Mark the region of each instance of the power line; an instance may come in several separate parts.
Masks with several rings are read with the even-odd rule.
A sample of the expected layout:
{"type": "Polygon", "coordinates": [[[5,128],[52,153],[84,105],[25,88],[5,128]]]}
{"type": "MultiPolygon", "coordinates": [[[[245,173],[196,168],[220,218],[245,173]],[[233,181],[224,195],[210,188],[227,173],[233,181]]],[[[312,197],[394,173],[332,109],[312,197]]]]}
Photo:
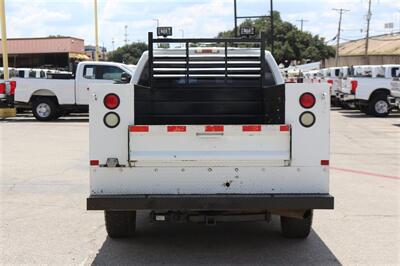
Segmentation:
{"type": "Polygon", "coordinates": [[[342,9],[342,8],[340,9],[332,9],[334,10],[338,12],[339,12],[340,16],[339,17],[338,31],[337,36],[336,50],[335,61],[335,66],[337,67],[339,64],[339,49],[340,39],[341,29],[342,19],[343,13],[348,12],[351,10],[342,9]]]}
{"type": "Polygon", "coordinates": [[[303,26],[304,22],[310,22],[308,20],[304,20],[303,18],[299,20],[295,20],[301,23],[301,31],[303,31],[303,26]]]}

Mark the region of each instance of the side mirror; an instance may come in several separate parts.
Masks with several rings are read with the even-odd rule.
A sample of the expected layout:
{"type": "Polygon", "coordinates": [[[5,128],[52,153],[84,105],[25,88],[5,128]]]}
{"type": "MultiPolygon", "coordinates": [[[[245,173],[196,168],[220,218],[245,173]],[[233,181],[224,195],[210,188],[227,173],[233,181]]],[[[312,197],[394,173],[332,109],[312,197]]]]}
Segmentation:
{"type": "Polygon", "coordinates": [[[132,77],[131,76],[131,75],[125,72],[124,71],[121,75],[121,82],[124,83],[130,83],[132,77]]]}

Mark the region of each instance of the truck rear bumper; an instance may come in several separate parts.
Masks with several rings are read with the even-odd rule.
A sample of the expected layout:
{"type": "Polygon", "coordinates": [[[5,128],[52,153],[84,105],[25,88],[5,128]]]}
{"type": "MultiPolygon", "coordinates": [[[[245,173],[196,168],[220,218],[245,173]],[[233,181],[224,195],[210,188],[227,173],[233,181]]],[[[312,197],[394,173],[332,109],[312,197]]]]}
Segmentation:
{"type": "Polygon", "coordinates": [[[273,210],[286,209],[293,210],[316,209],[334,209],[334,197],[329,194],[214,194],[212,195],[91,195],[87,200],[87,210],[175,210],[268,210],[273,210]]]}

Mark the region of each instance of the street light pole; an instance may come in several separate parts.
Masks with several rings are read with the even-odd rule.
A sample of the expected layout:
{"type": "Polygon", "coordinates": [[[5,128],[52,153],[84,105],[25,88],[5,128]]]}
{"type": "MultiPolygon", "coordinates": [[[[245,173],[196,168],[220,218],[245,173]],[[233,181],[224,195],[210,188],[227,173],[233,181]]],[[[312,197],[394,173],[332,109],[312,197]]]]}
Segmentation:
{"type": "Polygon", "coordinates": [[[154,19],[152,20],[157,22],[157,27],[161,26],[160,25],[160,20],[158,19],[154,19]]]}
{"type": "Polygon", "coordinates": [[[0,0],[0,10],[1,22],[2,50],[3,64],[4,80],[8,81],[7,80],[9,79],[8,60],[8,53],[7,40],[6,27],[5,0],[0,0]]]}
{"type": "Polygon", "coordinates": [[[95,53],[95,61],[99,61],[99,57],[98,52],[99,52],[98,35],[98,23],[97,6],[97,0],[94,0],[94,9],[95,25],[95,43],[96,48],[95,53]]]}

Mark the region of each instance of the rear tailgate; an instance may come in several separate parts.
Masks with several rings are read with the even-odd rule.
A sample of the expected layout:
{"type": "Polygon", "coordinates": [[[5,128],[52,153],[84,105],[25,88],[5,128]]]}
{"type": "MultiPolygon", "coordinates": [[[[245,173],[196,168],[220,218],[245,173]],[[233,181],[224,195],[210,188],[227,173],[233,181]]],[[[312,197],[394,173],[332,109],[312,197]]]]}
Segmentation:
{"type": "Polygon", "coordinates": [[[289,125],[197,125],[161,126],[153,125],[149,126],[145,125],[134,125],[129,127],[129,160],[132,166],[237,166],[241,165],[280,166],[285,166],[289,165],[291,156],[291,130],[289,125]]]}

